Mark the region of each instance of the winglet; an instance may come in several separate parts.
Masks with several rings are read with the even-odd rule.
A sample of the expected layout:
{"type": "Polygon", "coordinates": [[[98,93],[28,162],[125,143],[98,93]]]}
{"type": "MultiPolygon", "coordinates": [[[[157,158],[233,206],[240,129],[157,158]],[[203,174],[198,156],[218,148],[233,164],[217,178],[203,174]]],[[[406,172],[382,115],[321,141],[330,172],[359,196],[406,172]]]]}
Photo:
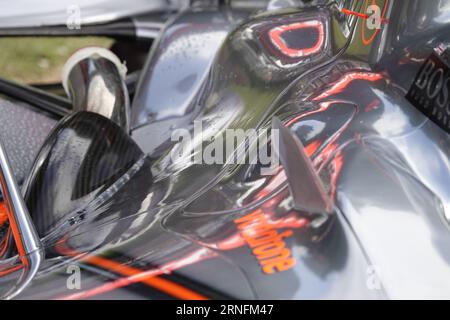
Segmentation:
{"type": "Polygon", "coordinates": [[[276,117],[272,118],[272,130],[279,130],[279,138],[278,145],[274,149],[277,153],[284,168],[296,209],[313,213],[330,215],[333,210],[333,205],[318,175],[315,170],[311,161],[304,151],[304,147],[299,138],[276,117]]]}

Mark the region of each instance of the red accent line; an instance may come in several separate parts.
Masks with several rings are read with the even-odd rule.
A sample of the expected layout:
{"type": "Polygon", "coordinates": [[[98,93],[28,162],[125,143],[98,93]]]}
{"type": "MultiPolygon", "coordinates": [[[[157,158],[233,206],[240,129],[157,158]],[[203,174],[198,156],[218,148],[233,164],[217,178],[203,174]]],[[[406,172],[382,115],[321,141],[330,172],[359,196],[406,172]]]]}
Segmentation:
{"type": "Polygon", "coordinates": [[[366,14],[357,12],[349,10],[345,8],[344,8],[340,11],[343,11],[341,12],[348,15],[352,15],[357,16],[364,19],[368,19],[370,17],[366,14]]]}
{"type": "MultiPolygon", "coordinates": [[[[363,19],[368,19],[369,17],[370,16],[366,14],[353,11],[344,8],[340,11],[343,13],[348,15],[352,15],[357,16],[363,19]]],[[[384,18],[380,18],[381,22],[387,24],[389,23],[389,19],[384,18]]]]}
{"type": "Polygon", "coordinates": [[[348,85],[354,81],[359,80],[363,80],[373,82],[380,81],[384,77],[380,73],[362,72],[352,72],[346,74],[339,80],[332,85],[332,87],[326,90],[322,93],[314,98],[313,97],[313,101],[319,101],[342,92],[348,85]]]}

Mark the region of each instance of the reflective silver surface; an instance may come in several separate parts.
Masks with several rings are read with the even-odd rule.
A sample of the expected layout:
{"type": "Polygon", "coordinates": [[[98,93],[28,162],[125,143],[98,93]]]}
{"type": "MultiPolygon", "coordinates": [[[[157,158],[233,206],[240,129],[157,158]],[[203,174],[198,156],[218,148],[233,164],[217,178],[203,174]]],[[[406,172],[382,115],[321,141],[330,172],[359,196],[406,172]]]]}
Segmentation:
{"type": "Polygon", "coordinates": [[[145,152],[153,151],[170,137],[170,132],[177,127],[183,127],[193,119],[199,112],[198,92],[204,86],[217,51],[232,28],[245,18],[251,12],[233,10],[226,8],[207,7],[200,9],[188,9],[179,14],[173,21],[168,24],[150,53],[132,105],[131,118],[131,125],[134,130],[133,135],[145,152]],[[150,142],[147,138],[147,134],[152,134],[153,138],[150,142]]]}
{"type": "MultiPolygon", "coordinates": [[[[225,25],[228,33],[221,34],[221,44],[210,38],[203,45],[197,34],[208,35],[208,23],[223,25],[223,12],[198,9],[182,13],[165,29],[148,62],[133,107],[133,136],[147,155],[132,166],[133,172],[124,174],[108,190],[88,202],[73,220],[61,213],[64,230],[50,229],[52,236],[45,239],[46,250],[55,255],[54,264],[45,266],[24,297],[43,297],[42,285],[55,289],[45,296],[72,299],[97,297],[98,292],[116,297],[130,297],[130,287],[120,287],[138,275],[164,276],[166,280],[182,277],[202,286],[222,297],[249,299],[321,299],[450,298],[450,235],[449,224],[450,188],[450,135],[433,123],[405,98],[417,72],[430,54],[450,47],[449,19],[450,1],[398,1],[376,0],[385,20],[380,29],[369,29],[366,20],[342,14],[342,7],[365,14],[369,1],[340,1],[324,6],[266,12],[251,16],[240,24],[225,25]],[[310,214],[313,208],[295,208],[286,175],[295,170],[295,160],[263,177],[257,165],[227,163],[210,165],[193,163],[189,152],[204,142],[196,135],[179,162],[173,163],[168,154],[179,146],[166,143],[172,130],[178,127],[192,129],[193,120],[203,120],[204,132],[218,137],[227,129],[269,129],[274,115],[298,137],[335,210],[321,226],[315,229],[310,214]],[[291,268],[271,274],[266,274],[247,236],[253,230],[238,223],[246,218],[250,225],[261,223],[272,232],[284,234],[282,246],[297,263],[291,268]],[[65,291],[57,274],[67,262],[84,256],[94,257],[88,262],[105,273],[89,273],[86,280],[90,286],[77,293],[65,291]],[[191,39],[208,55],[202,58],[190,42],[182,39],[191,39]],[[137,272],[132,276],[120,273],[124,264],[137,272]],[[106,277],[107,272],[120,274],[122,278],[106,277]],[[186,65],[199,62],[194,71],[186,65]],[[197,27],[206,16],[207,26],[197,27]]],[[[63,155],[70,144],[62,133],[63,155]]],[[[51,179],[54,174],[50,167],[41,169],[51,179]]],[[[109,159],[107,153],[97,155],[109,159]]],[[[66,177],[60,169],[59,178],[66,177]]]]}
{"type": "Polygon", "coordinates": [[[349,222],[374,267],[379,271],[379,276],[389,298],[444,298],[450,295],[449,241],[450,235],[446,220],[449,198],[449,135],[429,120],[405,99],[405,95],[425,58],[438,46],[448,47],[449,24],[447,20],[449,1],[378,1],[382,7],[385,3],[389,21],[370,43],[364,43],[365,20],[360,19],[352,42],[340,60],[315,75],[315,79],[328,76],[328,82],[314,89],[314,80],[305,78],[290,93],[291,98],[300,104],[310,102],[319,104],[323,110],[338,110],[336,102],[343,101],[356,105],[357,112],[350,124],[331,149],[332,154],[321,167],[329,166],[335,176],[336,204],[342,214],[349,222]]]}
{"type": "Polygon", "coordinates": [[[102,48],[90,47],[79,50],[69,59],[64,67],[63,74],[63,84],[67,94],[72,101],[73,107],[73,111],[90,111],[101,115],[113,121],[127,132],[130,132],[130,105],[128,91],[125,82],[126,68],[117,57],[112,52],[102,48]]]}

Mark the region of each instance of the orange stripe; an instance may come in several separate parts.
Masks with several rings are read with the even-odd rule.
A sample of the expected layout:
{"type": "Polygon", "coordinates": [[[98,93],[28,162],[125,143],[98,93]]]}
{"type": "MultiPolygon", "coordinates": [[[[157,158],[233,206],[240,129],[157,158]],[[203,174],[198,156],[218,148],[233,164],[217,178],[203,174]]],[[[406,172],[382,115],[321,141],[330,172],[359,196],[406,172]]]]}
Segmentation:
{"type": "MultiPolygon", "coordinates": [[[[157,289],[161,291],[169,294],[177,298],[188,300],[207,300],[208,298],[191,290],[173,282],[159,277],[153,276],[146,276],[139,280],[139,282],[142,282],[157,289]]],[[[111,260],[96,256],[93,256],[86,259],[85,261],[96,265],[119,273],[125,276],[131,277],[132,276],[139,276],[143,271],[139,269],[127,266],[111,260]]]]}
{"type": "MultiPolygon", "coordinates": [[[[97,256],[88,256],[80,259],[81,261],[89,263],[114,272],[115,272],[132,279],[126,279],[127,281],[134,282],[141,282],[146,284],[179,299],[190,300],[208,300],[208,298],[202,295],[171,281],[152,275],[144,275],[145,271],[119,263],[115,261],[97,256]]],[[[78,256],[81,254],[67,247],[66,248],[64,241],[62,241],[57,244],[57,250],[63,254],[73,256],[78,256]]]]}

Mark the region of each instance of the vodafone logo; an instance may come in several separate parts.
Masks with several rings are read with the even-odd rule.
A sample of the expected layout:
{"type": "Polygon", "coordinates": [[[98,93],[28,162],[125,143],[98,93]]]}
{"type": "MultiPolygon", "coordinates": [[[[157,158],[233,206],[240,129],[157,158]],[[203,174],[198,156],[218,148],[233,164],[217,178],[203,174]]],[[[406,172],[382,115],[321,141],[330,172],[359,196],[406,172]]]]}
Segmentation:
{"type": "Polygon", "coordinates": [[[248,244],[252,251],[252,253],[256,258],[265,274],[272,274],[282,272],[290,269],[296,264],[296,260],[293,258],[291,250],[287,246],[284,239],[293,235],[292,230],[286,230],[281,233],[267,222],[266,215],[259,209],[254,212],[235,220],[237,226],[244,241],[248,244]]]}

